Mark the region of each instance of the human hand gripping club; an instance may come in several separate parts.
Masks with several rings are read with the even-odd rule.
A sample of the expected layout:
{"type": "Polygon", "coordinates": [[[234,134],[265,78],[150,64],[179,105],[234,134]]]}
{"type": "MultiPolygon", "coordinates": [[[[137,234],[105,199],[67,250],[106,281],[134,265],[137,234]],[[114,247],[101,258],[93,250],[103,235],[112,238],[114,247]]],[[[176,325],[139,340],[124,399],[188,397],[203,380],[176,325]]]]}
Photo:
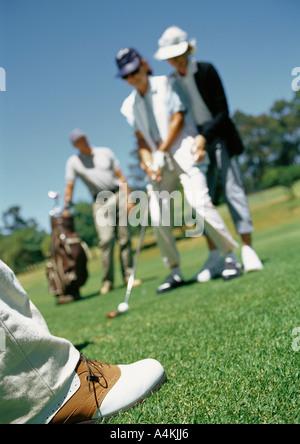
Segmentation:
{"type": "Polygon", "coordinates": [[[157,151],[152,155],[151,159],[143,160],[141,162],[140,167],[144,170],[147,175],[150,182],[153,183],[157,183],[161,182],[162,178],[162,171],[165,164],[165,153],[162,151],[157,151]]]}
{"type": "Polygon", "coordinates": [[[158,150],[153,153],[152,158],[152,172],[151,177],[149,177],[151,181],[158,183],[161,182],[162,178],[162,171],[165,165],[165,152],[158,150]]]}
{"type": "Polygon", "coordinates": [[[207,153],[205,150],[206,144],[206,139],[200,134],[195,137],[191,150],[195,164],[197,164],[203,161],[204,160],[207,153]]]}

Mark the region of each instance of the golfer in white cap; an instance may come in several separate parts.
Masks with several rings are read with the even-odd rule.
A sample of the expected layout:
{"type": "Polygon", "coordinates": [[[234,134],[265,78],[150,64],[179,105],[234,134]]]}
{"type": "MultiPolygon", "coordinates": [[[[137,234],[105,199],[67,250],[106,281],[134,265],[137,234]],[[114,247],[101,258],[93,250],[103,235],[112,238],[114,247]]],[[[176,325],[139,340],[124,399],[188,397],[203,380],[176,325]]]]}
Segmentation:
{"type": "MultiPolygon", "coordinates": [[[[121,111],[136,134],[141,160],[149,179],[155,182],[155,188],[159,193],[164,191],[170,194],[176,189],[179,180],[182,184],[186,199],[194,210],[204,226],[206,232],[221,251],[231,259],[229,272],[226,278],[239,277],[242,273],[233,251],[237,245],[230,234],[218,212],[213,205],[209,196],[206,182],[207,158],[205,151],[197,148],[197,130],[194,125],[190,126],[184,116],[185,108],[166,76],[152,77],[148,63],[132,48],[124,48],[117,55],[116,59],[119,70],[118,75],[127,81],[134,90],[122,105],[121,111]]],[[[180,262],[173,235],[171,226],[163,223],[161,214],[164,209],[164,205],[169,205],[168,201],[162,198],[161,207],[157,201],[157,195],[152,195],[150,201],[150,210],[152,222],[165,264],[170,270],[170,274],[162,285],[158,289],[159,293],[171,290],[183,284],[180,262]]]]}
{"type": "MultiPolygon", "coordinates": [[[[167,60],[176,70],[170,77],[174,87],[186,105],[201,135],[199,142],[202,148],[207,150],[210,158],[210,163],[207,174],[208,186],[214,202],[216,197],[216,171],[219,171],[226,200],[237,232],[242,237],[242,258],[245,271],[261,270],[263,266],[258,256],[252,247],[251,236],[253,228],[250,212],[237,157],[243,150],[243,145],[235,126],[230,118],[227,101],[221,80],[213,65],[209,63],[197,62],[195,58],[189,57],[196,52],[196,41],[188,39],[188,34],[183,30],[173,25],[165,31],[158,42],[159,48],[155,55],[157,60],[167,60]]],[[[210,250],[210,255],[202,270],[198,273],[197,278],[200,282],[206,281],[224,272],[224,261],[217,246],[208,237],[208,242],[210,250]]]]}

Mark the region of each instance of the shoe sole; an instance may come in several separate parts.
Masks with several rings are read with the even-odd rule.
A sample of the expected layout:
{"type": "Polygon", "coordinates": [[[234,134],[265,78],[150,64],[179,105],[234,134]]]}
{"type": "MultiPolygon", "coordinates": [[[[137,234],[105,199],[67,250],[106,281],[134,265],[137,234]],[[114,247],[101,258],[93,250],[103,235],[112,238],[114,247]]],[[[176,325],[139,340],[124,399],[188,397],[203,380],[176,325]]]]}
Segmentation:
{"type": "Polygon", "coordinates": [[[242,276],[243,274],[243,272],[239,273],[238,273],[234,275],[228,276],[222,276],[222,279],[226,282],[237,278],[242,276]]]}
{"type": "Polygon", "coordinates": [[[247,273],[251,273],[259,271],[262,271],[263,270],[263,266],[262,268],[252,268],[248,269],[244,268],[244,272],[247,273]]]}
{"type": "Polygon", "coordinates": [[[161,294],[166,293],[181,287],[187,284],[185,283],[187,282],[184,282],[180,283],[174,287],[168,288],[162,290],[158,290],[157,288],[157,294],[161,294]]]}
{"type": "Polygon", "coordinates": [[[140,404],[148,397],[152,394],[159,390],[162,385],[167,381],[167,377],[165,371],[161,378],[152,389],[150,389],[148,393],[147,393],[143,396],[130,405],[123,408],[116,412],[106,416],[102,418],[93,419],[88,421],[81,422],[76,424],[84,425],[85,424],[100,424],[104,422],[106,422],[122,413],[127,411],[136,406],[140,404]]]}

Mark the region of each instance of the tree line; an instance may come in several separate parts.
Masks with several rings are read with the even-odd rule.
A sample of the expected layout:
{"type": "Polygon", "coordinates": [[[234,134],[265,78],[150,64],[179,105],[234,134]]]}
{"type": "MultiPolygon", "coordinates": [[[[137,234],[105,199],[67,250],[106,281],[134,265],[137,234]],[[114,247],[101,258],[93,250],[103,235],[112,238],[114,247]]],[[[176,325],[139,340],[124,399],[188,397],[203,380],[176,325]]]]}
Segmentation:
{"type": "Polygon", "coordinates": [[[248,192],[254,192],[258,190],[280,185],[287,187],[291,193],[294,182],[300,179],[299,167],[300,163],[300,92],[296,92],[291,101],[281,100],[276,101],[267,114],[263,114],[256,116],[248,115],[239,111],[236,111],[233,118],[240,132],[245,146],[245,153],[240,157],[240,161],[243,172],[246,188],[248,192]]]}
{"type": "MultiPolygon", "coordinates": [[[[245,145],[245,150],[239,159],[243,174],[246,190],[250,193],[279,185],[286,187],[292,199],[294,197],[293,186],[296,181],[300,179],[300,91],[295,93],[291,101],[279,100],[274,103],[269,112],[256,116],[237,111],[233,114],[233,119],[236,124],[245,145]]],[[[50,247],[50,234],[40,229],[34,219],[23,220],[20,206],[13,206],[3,213],[0,225],[0,258],[17,272],[23,271],[27,266],[46,260],[50,247]]],[[[76,205],[74,209],[75,215],[75,228],[81,238],[91,247],[96,246],[98,242],[97,235],[94,226],[91,205],[83,202],[76,205]]],[[[133,162],[130,166],[130,184],[133,189],[140,189],[145,188],[144,175],[139,166],[139,158],[136,147],[132,153],[133,162]]]]}

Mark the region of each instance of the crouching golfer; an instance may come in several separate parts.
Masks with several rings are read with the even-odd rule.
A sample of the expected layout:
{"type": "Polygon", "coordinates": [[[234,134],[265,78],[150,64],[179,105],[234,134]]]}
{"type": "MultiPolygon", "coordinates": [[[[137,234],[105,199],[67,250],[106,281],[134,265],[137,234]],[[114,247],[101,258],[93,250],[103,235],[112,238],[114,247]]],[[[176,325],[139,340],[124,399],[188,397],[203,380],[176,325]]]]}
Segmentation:
{"type": "MultiPolygon", "coordinates": [[[[186,199],[199,217],[203,222],[206,233],[228,259],[223,276],[225,280],[242,275],[242,270],[233,251],[238,245],[233,239],[219,214],[212,203],[208,191],[206,179],[207,163],[208,159],[204,150],[197,150],[197,130],[192,122],[188,125],[184,118],[185,108],[177,93],[174,91],[168,78],[164,76],[152,77],[151,69],[145,60],[133,48],[124,48],[117,53],[118,76],[124,79],[135,89],[123,103],[121,111],[136,134],[141,161],[150,180],[154,181],[156,190],[171,193],[175,190],[179,179],[183,187],[186,199]]],[[[154,227],[158,243],[165,263],[170,270],[170,274],[162,285],[156,290],[160,293],[171,290],[183,284],[183,279],[180,267],[180,261],[171,227],[162,223],[160,212],[164,204],[162,200],[160,208],[155,200],[155,196],[153,192],[150,201],[150,211],[152,222],[158,220],[158,226],[154,227]]]]}
{"type": "MultiPolygon", "coordinates": [[[[131,192],[127,185],[126,180],[120,168],[119,163],[110,149],[103,147],[96,148],[90,146],[89,142],[85,134],[80,129],[76,129],[71,132],[70,137],[73,146],[79,150],[79,153],[70,157],[67,162],[66,167],[65,210],[64,215],[68,215],[68,209],[73,196],[74,184],[77,177],[80,177],[87,186],[93,198],[93,211],[94,221],[99,240],[99,245],[101,250],[103,270],[103,280],[100,292],[101,295],[105,295],[113,288],[114,278],[114,263],[113,259],[115,240],[116,236],[120,246],[120,255],[123,277],[126,285],[130,276],[133,262],[132,255],[130,235],[127,223],[127,215],[126,208],[129,212],[133,205],[130,201],[124,202],[126,193],[120,187],[120,183],[127,188],[127,198],[131,192]],[[98,193],[105,192],[102,199],[98,193]]],[[[141,284],[140,280],[136,279],[132,286],[137,286],[141,284]]]]}
{"type": "Polygon", "coordinates": [[[159,388],[166,378],[164,370],[160,363],[152,358],[125,365],[110,365],[88,359],[79,353],[71,343],[64,339],[52,336],[42,316],[32,303],[11,270],[0,259],[0,424],[71,424],[89,422],[103,418],[108,418],[122,409],[127,409],[143,399],[151,392],[159,388]]]}

